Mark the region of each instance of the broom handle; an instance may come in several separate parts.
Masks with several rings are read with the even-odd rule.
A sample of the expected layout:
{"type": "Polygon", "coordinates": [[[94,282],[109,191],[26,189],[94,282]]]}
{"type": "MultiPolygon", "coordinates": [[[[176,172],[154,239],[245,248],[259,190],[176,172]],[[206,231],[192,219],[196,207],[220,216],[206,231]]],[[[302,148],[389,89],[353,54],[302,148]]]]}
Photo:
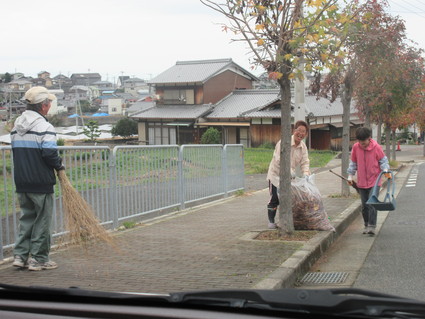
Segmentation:
{"type": "Polygon", "coordinates": [[[341,175],[337,173],[336,173],[330,169],[329,171],[339,177],[347,181],[348,181],[348,179],[341,175]]]}
{"type": "MultiPolygon", "coordinates": [[[[339,177],[346,181],[349,181],[348,179],[341,175],[337,173],[336,173],[330,169],[329,171],[339,177]]],[[[359,192],[358,186],[357,185],[355,181],[350,181],[352,182],[351,186],[358,192],[359,192]]]]}

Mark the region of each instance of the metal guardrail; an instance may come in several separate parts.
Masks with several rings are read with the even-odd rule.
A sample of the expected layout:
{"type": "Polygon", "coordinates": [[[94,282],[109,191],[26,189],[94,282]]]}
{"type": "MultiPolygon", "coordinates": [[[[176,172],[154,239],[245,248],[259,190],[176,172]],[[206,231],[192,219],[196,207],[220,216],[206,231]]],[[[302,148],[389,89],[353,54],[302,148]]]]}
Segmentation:
{"type": "MultiPolygon", "coordinates": [[[[141,220],[166,213],[173,210],[180,210],[199,202],[226,196],[244,188],[244,162],[243,145],[208,145],[116,146],[112,150],[106,146],[60,146],[59,150],[69,178],[74,187],[94,209],[98,218],[105,227],[116,228],[126,220],[141,220]]],[[[13,181],[13,155],[10,146],[0,146],[0,156],[3,162],[0,169],[3,185],[0,194],[0,260],[4,259],[5,253],[13,248],[18,232],[20,211],[13,181]]],[[[60,185],[56,185],[53,224],[53,237],[59,237],[65,234],[63,205],[60,185]]]]}

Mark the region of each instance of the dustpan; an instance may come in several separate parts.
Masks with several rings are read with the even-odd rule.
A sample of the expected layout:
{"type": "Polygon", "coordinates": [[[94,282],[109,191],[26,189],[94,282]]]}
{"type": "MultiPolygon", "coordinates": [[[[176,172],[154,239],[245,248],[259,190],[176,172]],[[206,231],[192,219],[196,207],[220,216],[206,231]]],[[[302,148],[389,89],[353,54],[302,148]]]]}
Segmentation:
{"type": "Polygon", "coordinates": [[[381,172],[378,177],[373,188],[370,196],[366,204],[373,206],[376,210],[381,211],[390,211],[395,210],[396,206],[396,201],[394,197],[395,188],[394,175],[392,171],[388,171],[391,175],[391,179],[387,179],[387,191],[383,201],[380,201],[378,197],[379,195],[379,188],[378,184],[382,175],[386,172],[381,172]]]}

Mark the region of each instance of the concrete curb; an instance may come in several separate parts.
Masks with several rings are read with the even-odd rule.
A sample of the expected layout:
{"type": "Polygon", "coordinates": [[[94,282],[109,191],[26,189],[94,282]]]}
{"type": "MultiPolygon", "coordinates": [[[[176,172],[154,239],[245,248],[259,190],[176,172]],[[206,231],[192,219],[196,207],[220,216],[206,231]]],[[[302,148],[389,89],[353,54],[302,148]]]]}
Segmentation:
{"type": "Polygon", "coordinates": [[[297,280],[303,276],[323,254],[340,236],[343,233],[359,214],[361,210],[361,200],[357,200],[341,213],[339,217],[335,218],[333,225],[336,230],[335,232],[325,231],[318,234],[307,242],[301,249],[297,251],[266,278],[261,281],[254,286],[253,289],[274,289],[289,288],[293,287],[297,280]]]}
{"type": "MultiPolygon", "coordinates": [[[[261,281],[254,286],[253,289],[271,289],[292,288],[295,284],[303,275],[309,271],[314,264],[332,244],[336,241],[355,219],[361,211],[361,200],[359,199],[354,202],[337,217],[334,220],[333,226],[335,227],[336,232],[321,232],[307,242],[301,249],[297,251],[266,278],[261,281]]],[[[396,173],[406,166],[402,165],[395,169],[396,173]]],[[[381,185],[381,190],[385,187],[386,181],[381,185]]]]}

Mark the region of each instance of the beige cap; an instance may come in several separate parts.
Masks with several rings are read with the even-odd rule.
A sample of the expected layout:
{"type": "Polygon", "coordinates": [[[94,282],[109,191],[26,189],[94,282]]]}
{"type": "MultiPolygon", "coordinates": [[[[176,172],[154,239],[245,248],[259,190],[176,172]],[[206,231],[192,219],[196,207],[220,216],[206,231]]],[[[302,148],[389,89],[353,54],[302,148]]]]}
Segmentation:
{"type": "Polygon", "coordinates": [[[42,102],[48,99],[51,101],[56,100],[56,99],[55,95],[49,93],[47,89],[44,87],[38,86],[30,88],[25,94],[24,97],[27,103],[32,104],[37,104],[42,102]]]}

